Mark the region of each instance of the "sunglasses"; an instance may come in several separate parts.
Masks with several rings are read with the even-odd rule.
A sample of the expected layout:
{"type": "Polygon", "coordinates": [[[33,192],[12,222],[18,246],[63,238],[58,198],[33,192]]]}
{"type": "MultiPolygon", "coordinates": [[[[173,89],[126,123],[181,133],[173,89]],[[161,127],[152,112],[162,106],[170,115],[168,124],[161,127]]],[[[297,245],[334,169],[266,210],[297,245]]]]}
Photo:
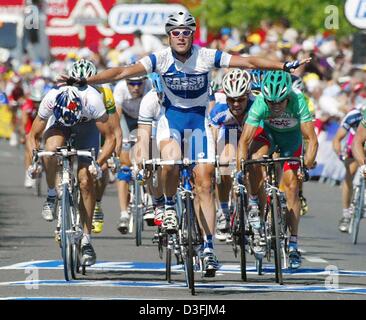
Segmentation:
{"type": "Polygon", "coordinates": [[[143,85],[143,82],[127,82],[128,85],[133,86],[139,86],[143,85]]]}
{"type": "Polygon", "coordinates": [[[284,104],[287,100],[288,99],[285,99],[279,102],[275,102],[267,100],[265,100],[266,104],[270,106],[280,106],[284,104]]]}
{"type": "Polygon", "coordinates": [[[236,102],[241,103],[245,101],[249,98],[249,95],[247,94],[243,96],[237,98],[227,97],[227,102],[231,103],[235,103],[236,102]]]}
{"type": "Polygon", "coordinates": [[[191,30],[182,30],[184,31],[178,30],[174,30],[170,32],[170,35],[173,37],[180,37],[182,35],[187,38],[188,37],[190,37],[193,33],[193,31],[191,30]]]}

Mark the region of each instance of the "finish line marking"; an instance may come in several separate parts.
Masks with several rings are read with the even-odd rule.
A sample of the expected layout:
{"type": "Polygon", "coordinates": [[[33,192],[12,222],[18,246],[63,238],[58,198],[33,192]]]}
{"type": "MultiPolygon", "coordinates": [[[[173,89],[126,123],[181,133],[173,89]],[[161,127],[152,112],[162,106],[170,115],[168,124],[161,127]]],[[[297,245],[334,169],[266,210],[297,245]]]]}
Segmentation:
{"type": "MultiPolygon", "coordinates": [[[[87,270],[94,271],[123,271],[146,272],[165,272],[165,263],[133,262],[111,262],[101,261],[90,267],[87,267],[87,270]]],[[[288,276],[292,275],[295,276],[299,275],[306,276],[326,276],[330,275],[335,276],[362,277],[366,277],[366,271],[333,270],[328,270],[324,268],[301,268],[295,271],[287,269],[283,269],[283,274],[288,276]]],[[[63,262],[58,260],[42,260],[40,261],[32,261],[15,264],[8,266],[0,267],[0,270],[23,270],[28,269],[63,270],[63,262]]],[[[236,264],[224,264],[219,268],[218,273],[225,274],[241,274],[240,265],[236,264]]],[[[271,275],[275,274],[275,269],[273,265],[264,265],[263,272],[266,275],[271,275]]],[[[172,265],[172,272],[184,272],[184,269],[182,265],[172,265]]],[[[247,266],[247,274],[257,274],[256,268],[253,266],[247,266]]]]}
{"type": "MultiPolygon", "coordinates": [[[[248,284],[226,283],[225,284],[215,283],[210,284],[197,282],[195,286],[198,289],[217,291],[254,292],[258,293],[263,292],[291,292],[324,293],[351,294],[355,294],[366,295],[366,288],[358,287],[351,287],[335,288],[316,285],[312,286],[290,285],[266,285],[248,284]]],[[[37,281],[24,281],[6,282],[0,283],[0,287],[9,286],[15,287],[32,285],[45,286],[82,287],[126,287],[143,288],[166,289],[182,289],[187,290],[186,284],[182,282],[181,283],[175,282],[169,284],[165,282],[131,281],[99,281],[77,280],[70,281],[68,282],[64,280],[39,280],[37,281]]]]}

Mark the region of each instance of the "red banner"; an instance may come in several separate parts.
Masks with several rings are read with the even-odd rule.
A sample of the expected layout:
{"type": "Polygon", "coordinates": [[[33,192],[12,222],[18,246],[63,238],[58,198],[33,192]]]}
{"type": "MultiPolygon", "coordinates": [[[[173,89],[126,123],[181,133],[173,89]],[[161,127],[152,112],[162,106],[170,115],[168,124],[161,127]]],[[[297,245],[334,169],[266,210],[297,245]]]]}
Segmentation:
{"type": "Polygon", "coordinates": [[[16,6],[23,5],[25,2],[25,0],[0,0],[0,6],[16,6]]]}
{"type": "Polygon", "coordinates": [[[57,55],[67,52],[68,48],[72,47],[79,48],[80,46],[87,47],[96,52],[99,43],[102,39],[107,38],[113,39],[112,46],[116,46],[122,39],[127,39],[132,43],[133,39],[133,35],[117,35],[108,25],[108,13],[115,4],[117,0],[47,0],[45,9],[48,17],[47,24],[47,32],[52,50],[52,53],[57,55]]]}

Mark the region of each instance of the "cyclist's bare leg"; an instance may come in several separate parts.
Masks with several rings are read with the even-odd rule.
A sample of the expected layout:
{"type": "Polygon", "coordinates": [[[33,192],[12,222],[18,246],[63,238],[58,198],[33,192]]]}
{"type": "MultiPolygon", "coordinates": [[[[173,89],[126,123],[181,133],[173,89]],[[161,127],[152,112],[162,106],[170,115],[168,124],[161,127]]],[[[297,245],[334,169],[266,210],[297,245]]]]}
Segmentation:
{"type": "MultiPolygon", "coordinates": [[[[252,195],[258,195],[260,194],[260,190],[263,189],[263,171],[262,166],[258,165],[252,165],[248,171],[249,172],[248,181],[249,179],[250,193],[252,195]]],[[[249,151],[250,159],[255,160],[262,159],[264,155],[268,155],[269,151],[269,146],[265,144],[258,142],[254,141],[251,145],[249,151]]]]}
{"type": "Polygon", "coordinates": [[[91,234],[92,226],[92,222],[95,205],[96,199],[95,194],[96,196],[95,189],[94,180],[88,169],[89,164],[80,164],[78,170],[78,178],[81,197],[80,198],[80,205],[79,203],[80,215],[84,229],[84,233],[91,234]]]}
{"type": "Polygon", "coordinates": [[[163,190],[163,186],[161,178],[161,169],[160,166],[157,172],[157,182],[158,182],[156,187],[153,186],[153,180],[151,176],[149,180],[147,185],[148,187],[148,192],[155,198],[159,198],[164,195],[163,190]]]}
{"type": "MultiPolygon", "coordinates": [[[[57,147],[62,147],[65,143],[65,139],[62,133],[58,130],[54,129],[51,129],[46,132],[44,139],[45,139],[45,151],[56,151],[57,147]]],[[[57,159],[54,157],[44,157],[43,161],[44,165],[44,169],[46,174],[47,185],[49,189],[54,189],[56,184],[56,176],[58,167],[57,163],[57,159]]]]}
{"type": "Polygon", "coordinates": [[[344,163],[346,171],[346,173],[345,178],[342,184],[342,199],[343,207],[344,209],[348,209],[350,207],[351,203],[352,194],[353,186],[353,180],[354,176],[357,171],[358,167],[358,163],[352,158],[347,158],[344,163]]]}
{"type": "Polygon", "coordinates": [[[201,208],[202,212],[198,217],[200,224],[203,229],[203,235],[211,235],[215,234],[215,228],[216,220],[215,207],[214,194],[212,186],[212,178],[214,175],[215,170],[213,165],[207,164],[198,164],[194,169],[195,195],[199,200],[199,204],[201,208]]]}
{"type": "Polygon", "coordinates": [[[101,201],[107,185],[108,185],[109,179],[108,168],[103,168],[102,178],[96,181],[96,199],[97,201],[101,201]]]}
{"type": "MultiPolygon", "coordinates": [[[[224,167],[220,169],[221,179],[221,183],[217,187],[219,201],[222,203],[223,202],[227,203],[229,200],[229,196],[232,184],[231,173],[231,169],[228,167],[224,167]]],[[[220,163],[224,164],[232,162],[235,162],[236,156],[236,147],[231,144],[227,143],[224,148],[220,156],[220,163]]]]}
{"type": "MultiPolygon", "coordinates": [[[[177,188],[179,184],[179,166],[163,166],[161,176],[161,180],[163,187],[163,191],[166,197],[171,197],[175,196],[177,188]]],[[[177,142],[173,140],[168,140],[170,141],[165,140],[160,142],[161,158],[164,160],[181,160],[181,149],[177,142]]]]}
{"type": "Polygon", "coordinates": [[[297,175],[297,171],[291,170],[287,170],[283,175],[281,183],[284,188],[287,201],[288,215],[287,220],[290,233],[293,237],[298,235],[298,231],[300,219],[300,209],[301,207],[299,195],[299,181],[297,175]]]}
{"type": "MultiPolygon", "coordinates": [[[[249,190],[250,196],[258,197],[259,204],[260,214],[263,218],[264,212],[264,205],[266,198],[264,187],[264,169],[259,165],[253,165],[248,169],[249,175],[248,173],[249,190]]],[[[258,141],[253,141],[250,147],[249,151],[249,155],[250,159],[255,160],[262,159],[264,155],[269,155],[269,146],[263,143],[257,142],[258,141]]]]}
{"type": "MultiPolygon", "coordinates": [[[[128,211],[129,199],[129,185],[130,184],[125,181],[123,181],[117,180],[117,185],[118,195],[121,211],[128,211]]],[[[120,155],[121,167],[129,167],[132,165],[131,164],[128,151],[122,151],[120,155]]]]}

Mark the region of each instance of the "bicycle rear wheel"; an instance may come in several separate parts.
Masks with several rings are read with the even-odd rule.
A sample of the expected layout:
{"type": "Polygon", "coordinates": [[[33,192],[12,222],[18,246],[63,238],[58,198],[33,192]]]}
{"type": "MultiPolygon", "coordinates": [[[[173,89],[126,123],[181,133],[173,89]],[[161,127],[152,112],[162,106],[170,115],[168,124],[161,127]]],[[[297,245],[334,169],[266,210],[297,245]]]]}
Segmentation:
{"type": "Polygon", "coordinates": [[[72,271],[73,267],[72,262],[72,242],[71,244],[69,233],[71,230],[70,194],[68,189],[68,185],[64,184],[62,188],[61,213],[61,251],[63,260],[65,281],[70,281],[72,277],[72,271]]]}
{"type": "Polygon", "coordinates": [[[283,285],[282,264],[281,253],[280,228],[280,224],[279,226],[280,220],[279,215],[281,214],[279,206],[280,206],[278,199],[276,190],[272,190],[272,195],[271,216],[272,222],[272,239],[274,238],[275,241],[272,241],[273,245],[274,254],[275,260],[276,283],[283,285]]]}
{"type": "Polygon", "coordinates": [[[358,199],[354,214],[352,221],[352,240],[353,244],[357,244],[358,235],[359,233],[360,223],[362,218],[364,206],[365,196],[365,181],[362,177],[361,181],[358,194],[358,199]]]}
{"type": "Polygon", "coordinates": [[[244,193],[241,189],[237,202],[238,201],[239,226],[239,234],[240,256],[241,278],[241,279],[246,282],[247,281],[246,264],[246,249],[245,244],[246,246],[245,239],[245,216],[246,218],[245,209],[244,193]]]}

